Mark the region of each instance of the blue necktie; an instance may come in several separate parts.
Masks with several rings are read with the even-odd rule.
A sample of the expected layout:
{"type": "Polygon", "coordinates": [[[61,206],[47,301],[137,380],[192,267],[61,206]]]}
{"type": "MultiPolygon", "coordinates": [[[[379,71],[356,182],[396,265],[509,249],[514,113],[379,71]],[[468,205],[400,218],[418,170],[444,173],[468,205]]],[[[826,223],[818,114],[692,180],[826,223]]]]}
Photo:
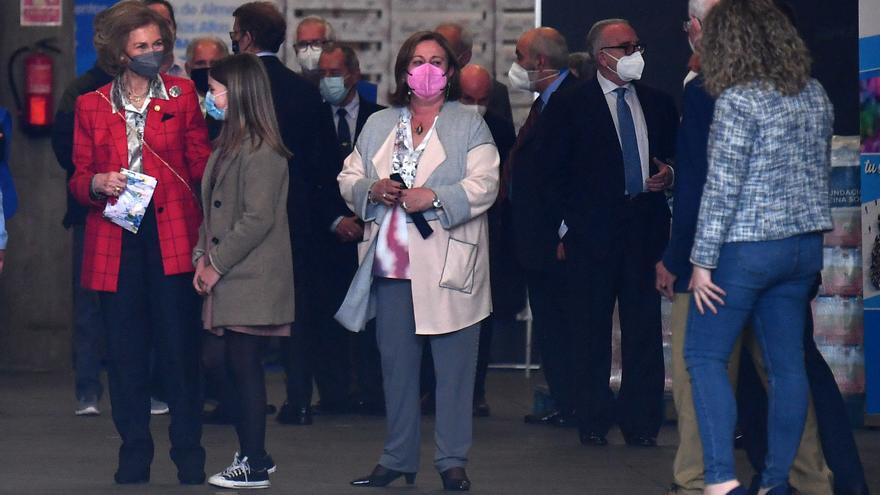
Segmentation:
{"type": "Polygon", "coordinates": [[[614,90],[617,95],[617,113],[619,130],[624,166],[626,191],[631,197],[643,192],[643,182],[641,162],[635,128],[631,111],[625,99],[626,87],[620,87],[614,90]]]}
{"type": "Polygon", "coordinates": [[[338,141],[344,158],[348,156],[352,151],[352,139],[348,122],[347,121],[347,111],[343,108],[339,108],[336,112],[338,117],[337,132],[338,141]]]}

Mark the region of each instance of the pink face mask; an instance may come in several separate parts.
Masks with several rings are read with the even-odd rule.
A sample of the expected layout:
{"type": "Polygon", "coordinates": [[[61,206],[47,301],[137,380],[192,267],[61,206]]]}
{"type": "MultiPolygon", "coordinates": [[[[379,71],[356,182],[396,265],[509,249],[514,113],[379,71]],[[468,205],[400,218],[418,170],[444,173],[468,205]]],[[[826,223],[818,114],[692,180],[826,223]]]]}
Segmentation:
{"type": "Polygon", "coordinates": [[[416,96],[423,99],[432,99],[438,95],[446,88],[447,82],[447,77],[439,67],[429,63],[425,63],[409,71],[407,79],[407,84],[416,96]]]}

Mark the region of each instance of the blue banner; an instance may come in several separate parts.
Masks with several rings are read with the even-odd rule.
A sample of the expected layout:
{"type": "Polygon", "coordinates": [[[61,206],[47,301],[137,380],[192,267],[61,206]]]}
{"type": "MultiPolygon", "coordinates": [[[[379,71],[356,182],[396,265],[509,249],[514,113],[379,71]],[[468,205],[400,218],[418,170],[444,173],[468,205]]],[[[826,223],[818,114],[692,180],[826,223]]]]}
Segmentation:
{"type": "Polygon", "coordinates": [[[864,353],[866,404],[867,415],[880,415],[880,35],[861,36],[860,43],[860,101],[860,153],[862,216],[862,244],[864,279],[864,353]]]}
{"type": "Polygon", "coordinates": [[[96,57],[93,42],[94,29],[93,24],[94,18],[97,13],[114,4],[117,0],[76,0],[74,5],[75,27],[75,43],[76,71],[77,75],[81,75],[95,64],[96,57]]]}

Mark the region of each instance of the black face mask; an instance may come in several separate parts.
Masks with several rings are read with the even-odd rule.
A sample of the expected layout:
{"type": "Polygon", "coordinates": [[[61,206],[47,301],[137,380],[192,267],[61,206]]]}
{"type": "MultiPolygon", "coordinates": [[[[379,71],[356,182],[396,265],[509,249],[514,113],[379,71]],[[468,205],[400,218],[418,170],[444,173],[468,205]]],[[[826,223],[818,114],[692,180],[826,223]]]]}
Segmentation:
{"type": "Polygon", "coordinates": [[[203,95],[207,93],[209,89],[208,78],[209,68],[199,68],[195,69],[192,69],[190,76],[195,85],[198,92],[203,95]]]}
{"type": "Polygon", "coordinates": [[[233,53],[234,54],[238,54],[240,51],[239,41],[235,40],[231,42],[231,49],[233,53]]]}

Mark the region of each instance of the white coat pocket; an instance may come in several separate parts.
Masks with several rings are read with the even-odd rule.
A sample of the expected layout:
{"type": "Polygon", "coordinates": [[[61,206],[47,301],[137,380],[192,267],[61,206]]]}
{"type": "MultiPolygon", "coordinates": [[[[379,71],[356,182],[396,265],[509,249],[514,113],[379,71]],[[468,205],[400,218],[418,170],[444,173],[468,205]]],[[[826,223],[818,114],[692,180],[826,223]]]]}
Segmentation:
{"type": "Polygon", "coordinates": [[[450,237],[448,241],[446,257],[440,279],[440,287],[467,293],[471,293],[473,290],[478,249],[478,244],[474,244],[458,240],[450,237]]]}

